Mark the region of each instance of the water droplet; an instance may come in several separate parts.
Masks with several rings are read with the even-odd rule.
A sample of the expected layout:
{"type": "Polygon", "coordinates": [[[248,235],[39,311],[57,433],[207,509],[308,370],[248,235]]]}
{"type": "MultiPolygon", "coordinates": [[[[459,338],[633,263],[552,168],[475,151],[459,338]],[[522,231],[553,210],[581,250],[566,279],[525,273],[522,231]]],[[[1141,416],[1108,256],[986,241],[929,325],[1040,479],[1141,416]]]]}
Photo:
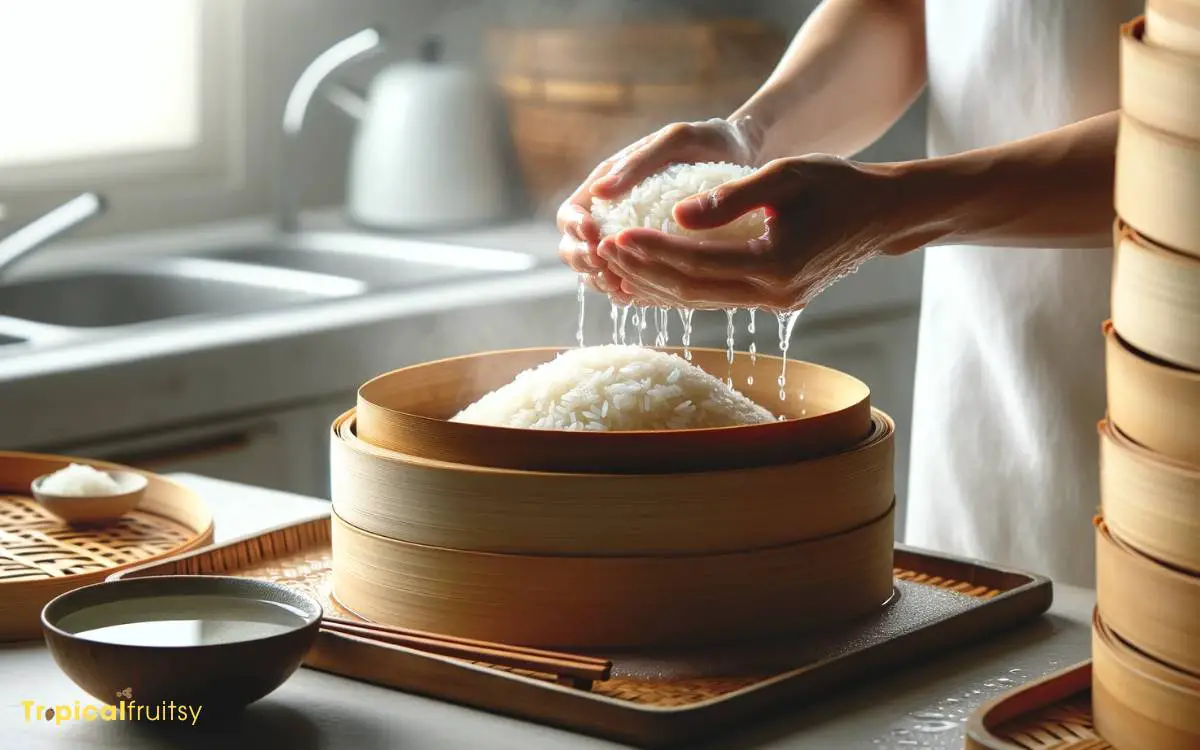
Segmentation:
{"type": "Polygon", "coordinates": [[[586,292],[586,287],[585,276],[580,273],[577,293],[578,311],[578,320],[576,336],[577,345],[582,348],[584,345],[585,308],[586,292]]]}
{"type": "Polygon", "coordinates": [[[611,304],[610,318],[612,325],[612,343],[615,345],[620,343],[620,332],[618,326],[620,311],[620,307],[614,300],[611,304]]]}

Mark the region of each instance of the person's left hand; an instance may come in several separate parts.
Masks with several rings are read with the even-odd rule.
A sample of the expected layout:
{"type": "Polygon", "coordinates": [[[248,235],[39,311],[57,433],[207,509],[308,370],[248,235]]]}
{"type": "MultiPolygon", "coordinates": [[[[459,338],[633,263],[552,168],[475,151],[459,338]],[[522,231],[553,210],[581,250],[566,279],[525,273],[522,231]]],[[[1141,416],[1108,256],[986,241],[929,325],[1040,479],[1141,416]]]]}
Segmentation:
{"type": "Polygon", "coordinates": [[[767,212],[766,230],[761,237],[743,242],[704,240],[670,235],[648,228],[628,229],[601,241],[597,251],[621,283],[612,295],[616,302],[692,309],[762,308],[780,312],[803,308],[820,292],[876,255],[901,253],[920,247],[920,226],[898,184],[892,167],[862,164],[835,157],[818,155],[774,160],[751,175],[682,201],[674,209],[675,220],[688,230],[718,227],[760,207],[767,212]]]}

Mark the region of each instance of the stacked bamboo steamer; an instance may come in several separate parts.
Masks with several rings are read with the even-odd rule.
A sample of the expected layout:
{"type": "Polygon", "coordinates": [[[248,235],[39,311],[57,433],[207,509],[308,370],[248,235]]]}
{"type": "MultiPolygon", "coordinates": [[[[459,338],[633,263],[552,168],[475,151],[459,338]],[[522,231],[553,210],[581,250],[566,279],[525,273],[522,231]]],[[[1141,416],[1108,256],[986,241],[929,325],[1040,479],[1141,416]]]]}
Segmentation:
{"type": "Polygon", "coordinates": [[[1105,324],[1108,416],[1100,425],[1102,514],[1096,519],[1097,603],[1093,631],[1093,711],[1098,732],[1117,749],[1185,750],[1200,747],[1200,209],[1200,1],[1149,0],[1145,16],[1123,27],[1121,42],[1121,121],[1117,148],[1115,254],[1111,320],[1105,324]]]}
{"type": "MultiPolygon", "coordinates": [[[[871,406],[867,386],[845,373],[803,362],[785,363],[790,397],[781,403],[775,377],[784,363],[777,357],[737,355],[731,375],[739,385],[758,373],[742,392],[788,420],[761,425],[657,432],[579,432],[500,428],[447,421],[459,410],[562,350],[549,348],[490,352],[417,365],[381,375],[360,387],[357,405],[334,422],[331,436],[333,595],[340,605],[368,620],[464,637],[536,646],[635,648],[744,641],[801,632],[869,615],[894,596],[892,558],[894,537],[893,422],[871,406]]],[[[719,377],[726,377],[726,352],[692,348],[693,363],[719,377]]]]}

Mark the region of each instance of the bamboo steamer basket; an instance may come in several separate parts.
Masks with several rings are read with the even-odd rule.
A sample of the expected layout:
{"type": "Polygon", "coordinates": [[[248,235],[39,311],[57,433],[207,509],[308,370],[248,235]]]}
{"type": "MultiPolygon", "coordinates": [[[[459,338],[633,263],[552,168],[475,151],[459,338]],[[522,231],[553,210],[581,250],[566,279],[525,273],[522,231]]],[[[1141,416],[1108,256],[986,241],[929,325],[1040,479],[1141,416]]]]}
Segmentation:
{"type": "Polygon", "coordinates": [[[669,123],[725,116],[739,106],[766,80],[786,48],[788,38],[759,21],[730,19],[651,22],[632,24],[531,28],[498,28],[488,31],[488,55],[504,98],[519,163],[529,193],[538,201],[557,203],[588,175],[597,163],[633,141],[669,123]]]}
{"type": "Polygon", "coordinates": [[[1119,430],[1137,443],[1166,458],[1200,466],[1200,379],[1200,373],[1171,366],[1143,355],[1122,341],[1110,321],[1105,323],[1107,395],[1109,416],[1119,430]]]}
{"type": "Polygon", "coordinates": [[[1117,234],[1111,304],[1112,323],[1120,338],[1138,351],[1177,367],[1200,371],[1200,259],[1172,251],[1155,244],[1126,226],[1119,225],[1117,234]]]}
{"type": "Polygon", "coordinates": [[[1189,139],[1200,139],[1200,56],[1182,54],[1148,44],[1144,41],[1145,21],[1142,17],[1122,26],[1121,45],[1121,109],[1136,121],[1157,129],[1189,139]]]}
{"type": "Polygon", "coordinates": [[[1101,486],[1102,506],[1105,522],[1115,535],[1150,557],[1195,574],[1200,574],[1200,486],[1200,468],[1169,460],[1133,442],[1109,421],[1102,421],[1099,426],[1101,442],[1101,486]]]}
{"type": "Polygon", "coordinates": [[[350,524],[382,536],[430,546],[521,554],[643,555],[700,554],[770,547],[846,532],[884,514],[894,498],[894,423],[884,412],[874,411],[870,437],[845,452],[812,460],[747,469],[655,475],[550,473],[497,469],[423,459],[371,446],[357,437],[353,409],[334,421],[331,439],[331,495],[334,509],[350,524]]]}
{"type": "Polygon", "coordinates": [[[1147,0],[1145,7],[1146,29],[1146,40],[1149,45],[1186,54],[1200,55],[1200,3],[1195,0],[1147,0]]]}
{"type": "Polygon", "coordinates": [[[1135,650],[1112,631],[1097,607],[1093,616],[1092,659],[1092,712],[1095,729],[1115,750],[1196,750],[1200,745],[1200,679],[1170,668],[1135,650]]]}
{"type": "Polygon", "coordinates": [[[1149,241],[1192,256],[1200,256],[1200,212],[1194,210],[1200,200],[1200,141],[1186,139],[1152,127],[1121,112],[1116,157],[1115,209],[1122,221],[1149,241]]]}
{"type": "Polygon", "coordinates": [[[658,647],[744,642],[834,625],[862,616],[885,605],[893,595],[893,506],[884,515],[857,529],[838,535],[767,549],[709,555],[605,557],[508,555],[419,545],[378,536],[354,527],[334,512],[332,522],[333,594],[341,606],[370,621],[470,638],[524,645],[577,648],[658,647]]]}
{"type": "Polygon", "coordinates": [[[1095,522],[1097,543],[1097,607],[1111,629],[1132,646],[1176,669],[1200,677],[1200,578],[1176,570],[1146,556],[1110,532],[1104,520],[1098,517],[1095,522]]]}
{"type": "MultiPolygon", "coordinates": [[[[603,432],[505,428],[447,421],[456,413],[490,391],[510,383],[520,372],[553,359],[563,348],[533,348],[480,353],[411,366],[376,377],[360,387],[357,400],[357,435],[361,441],[406,455],[466,465],[553,472],[618,473],[672,473],[740,468],[797,461],[847,450],[869,436],[872,426],[869,388],[861,381],[837,370],[802,361],[787,360],[788,399],[780,401],[776,381],[783,360],[761,354],[753,366],[748,355],[738,353],[731,372],[740,391],[786,421],[711,429],[603,432]],[[756,375],[754,386],[741,386],[751,374],[756,375]]],[[[723,380],[728,368],[725,350],[691,349],[694,364],[723,380]]]]}

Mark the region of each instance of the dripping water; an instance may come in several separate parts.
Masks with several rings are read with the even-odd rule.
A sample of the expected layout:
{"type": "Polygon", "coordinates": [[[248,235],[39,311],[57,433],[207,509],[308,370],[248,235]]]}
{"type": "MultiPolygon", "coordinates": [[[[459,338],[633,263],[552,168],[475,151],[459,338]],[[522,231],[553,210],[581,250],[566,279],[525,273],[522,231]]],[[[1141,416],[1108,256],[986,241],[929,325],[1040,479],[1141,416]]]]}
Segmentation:
{"type": "Polygon", "coordinates": [[[735,339],[735,328],[734,317],[736,312],[736,308],[727,308],[726,313],[727,320],[726,335],[727,375],[726,380],[728,386],[733,387],[733,379],[732,374],[733,370],[735,339]]]}
{"type": "Polygon", "coordinates": [[[648,308],[645,306],[639,306],[634,314],[633,322],[637,332],[637,345],[640,347],[644,346],[644,333],[647,327],[647,316],[648,308]]]}
{"type": "Polygon", "coordinates": [[[627,344],[627,324],[630,311],[632,305],[627,304],[622,307],[620,315],[619,326],[619,342],[622,346],[627,344]]]}
{"type": "Polygon", "coordinates": [[[679,314],[683,325],[683,330],[682,341],[685,359],[689,361],[693,358],[690,351],[690,346],[692,330],[692,322],[694,313],[694,309],[690,308],[684,308],[679,310],[679,314]]]}
{"type": "Polygon", "coordinates": [[[757,348],[755,339],[756,329],[755,319],[756,317],[756,308],[750,308],[748,311],[749,318],[748,325],[749,343],[748,348],[750,357],[751,373],[747,377],[747,385],[753,385],[754,381],[753,370],[756,363],[757,355],[757,348]]]}
{"type": "Polygon", "coordinates": [[[801,311],[797,310],[789,312],[777,312],[779,345],[782,361],[780,374],[777,380],[780,389],[779,396],[781,401],[786,400],[786,382],[787,354],[793,329],[801,311]]]}
{"type": "Polygon", "coordinates": [[[584,344],[585,308],[586,292],[586,286],[585,277],[581,274],[579,277],[579,283],[577,295],[578,309],[578,320],[576,336],[577,345],[582,348],[584,344]]]}
{"type": "Polygon", "coordinates": [[[612,342],[614,345],[620,343],[618,324],[620,311],[619,307],[615,301],[611,301],[611,306],[610,317],[612,325],[612,342]]]}
{"type": "Polygon", "coordinates": [[[655,346],[658,348],[665,348],[669,343],[669,312],[667,308],[656,308],[656,339],[655,346]]]}

